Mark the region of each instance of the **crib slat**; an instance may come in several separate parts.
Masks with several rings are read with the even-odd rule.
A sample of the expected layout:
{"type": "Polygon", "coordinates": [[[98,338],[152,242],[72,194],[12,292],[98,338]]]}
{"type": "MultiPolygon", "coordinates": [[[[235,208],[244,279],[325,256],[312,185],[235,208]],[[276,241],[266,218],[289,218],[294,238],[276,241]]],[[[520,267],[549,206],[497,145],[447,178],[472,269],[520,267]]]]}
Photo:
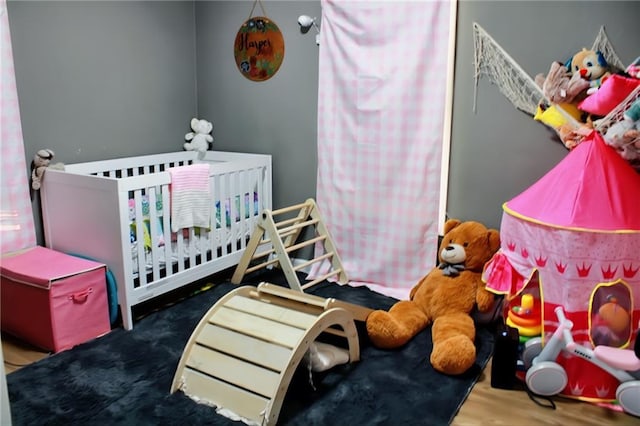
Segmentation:
{"type": "Polygon", "coordinates": [[[141,190],[136,190],[134,193],[135,215],[135,220],[136,244],[138,272],[139,286],[143,286],[146,285],[146,259],[144,243],[144,228],[142,204],[142,195],[141,190]]]}
{"type": "Polygon", "coordinates": [[[163,233],[165,244],[163,248],[165,263],[165,273],[167,278],[173,275],[172,248],[173,244],[170,223],[170,208],[169,185],[161,185],[161,191],[163,210],[162,222],[163,224],[163,233]]]}
{"type": "MultiPolygon", "coordinates": [[[[156,280],[160,278],[160,249],[159,251],[160,243],[160,239],[158,233],[158,224],[159,224],[157,216],[158,213],[156,199],[156,187],[152,187],[147,189],[149,217],[149,231],[151,242],[150,252],[152,264],[152,280],[156,280]]],[[[148,167],[145,168],[148,172],[148,167]]]]}

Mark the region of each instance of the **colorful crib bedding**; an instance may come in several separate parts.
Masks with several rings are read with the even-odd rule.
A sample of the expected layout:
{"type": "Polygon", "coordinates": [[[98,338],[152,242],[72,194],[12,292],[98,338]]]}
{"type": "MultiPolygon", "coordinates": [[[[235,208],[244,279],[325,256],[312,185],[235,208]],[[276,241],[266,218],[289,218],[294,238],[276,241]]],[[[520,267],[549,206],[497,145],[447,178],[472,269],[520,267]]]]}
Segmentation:
{"type": "MultiPolygon", "coordinates": [[[[221,201],[215,201],[216,230],[225,227],[229,229],[235,223],[239,223],[241,219],[241,196],[234,196],[234,208],[232,213],[230,198],[226,199],[224,203],[224,221],[222,217],[221,201]]],[[[132,257],[134,261],[134,273],[138,272],[135,266],[138,262],[136,212],[135,200],[131,197],[128,201],[129,205],[129,235],[132,257]]],[[[149,196],[143,195],[141,199],[141,207],[144,225],[143,234],[145,253],[149,254],[152,247],[152,235],[149,196]]],[[[154,231],[158,247],[166,244],[162,220],[164,212],[162,199],[158,198],[155,203],[155,215],[157,219],[154,231]]],[[[244,194],[244,219],[257,215],[259,211],[258,192],[244,194]]],[[[188,248],[193,244],[196,253],[201,255],[200,244],[200,228],[194,228],[193,238],[189,237],[189,232],[183,232],[184,241],[188,248]]],[[[176,254],[175,244],[177,233],[171,233],[172,247],[171,252],[176,254]]],[[[152,262],[149,257],[145,262],[149,269],[152,262]]],[[[167,259],[161,258],[160,263],[165,264],[167,259]]],[[[164,258],[164,253],[160,251],[160,256],[164,258]]],[[[174,258],[172,262],[178,260],[174,258]]]]}

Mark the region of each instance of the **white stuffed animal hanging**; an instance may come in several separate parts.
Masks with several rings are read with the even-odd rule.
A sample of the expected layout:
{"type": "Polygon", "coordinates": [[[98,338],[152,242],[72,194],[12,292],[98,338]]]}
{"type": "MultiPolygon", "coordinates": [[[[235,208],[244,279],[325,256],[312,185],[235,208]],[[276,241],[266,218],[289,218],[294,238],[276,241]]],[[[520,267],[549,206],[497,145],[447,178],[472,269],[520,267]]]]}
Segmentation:
{"type": "Polygon", "coordinates": [[[209,149],[209,143],[213,142],[213,138],[210,134],[213,128],[212,122],[202,119],[193,118],[191,121],[191,127],[193,131],[186,134],[185,138],[188,142],[184,144],[184,149],[188,151],[194,150],[203,153],[209,149]]]}
{"type": "Polygon", "coordinates": [[[40,149],[35,155],[32,162],[31,167],[31,186],[33,190],[39,190],[41,186],[41,182],[46,169],[49,165],[54,156],[54,152],[49,149],[40,149]]]}
{"type": "Polygon", "coordinates": [[[31,190],[38,191],[41,187],[42,181],[44,177],[45,170],[48,168],[52,168],[58,170],[64,170],[65,168],[63,163],[52,164],[51,162],[56,154],[50,149],[41,149],[35,154],[31,164],[31,190]]]}

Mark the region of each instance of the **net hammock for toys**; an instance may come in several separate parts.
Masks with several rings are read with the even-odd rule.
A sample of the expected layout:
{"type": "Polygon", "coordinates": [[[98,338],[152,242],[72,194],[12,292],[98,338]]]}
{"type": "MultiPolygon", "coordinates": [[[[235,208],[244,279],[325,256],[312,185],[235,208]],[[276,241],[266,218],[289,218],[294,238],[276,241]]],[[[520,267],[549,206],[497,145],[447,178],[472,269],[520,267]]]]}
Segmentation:
{"type": "MultiPolygon", "coordinates": [[[[478,80],[485,75],[516,108],[533,116],[541,102],[550,103],[539,86],[535,82],[507,52],[477,23],[473,23],[474,47],[474,113],[476,109],[477,91],[478,80]]],[[[640,95],[640,87],[637,87],[627,98],[603,118],[594,122],[594,128],[604,134],[612,124],[623,119],[623,114],[640,95]]],[[[618,56],[609,40],[603,27],[601,27],[592,46],[592,50],[601,52],[609,64],[616,68],[625,69],[624,65],[618,56]]],[[[580,125],[577,121],[557,105],[558,110],[576,127],[580,125]]]]}
{"type": "Polygon", "coordinates": [[[486,76],[498,87],[500,91],[516,108],[533,116],[540,101],[545,98],[542,90],[535,82],[505,50],[478,24],[474,22],[473,27],[474,43],[474,113],[476,108],[478,82],[481,76],[486,76]]]}

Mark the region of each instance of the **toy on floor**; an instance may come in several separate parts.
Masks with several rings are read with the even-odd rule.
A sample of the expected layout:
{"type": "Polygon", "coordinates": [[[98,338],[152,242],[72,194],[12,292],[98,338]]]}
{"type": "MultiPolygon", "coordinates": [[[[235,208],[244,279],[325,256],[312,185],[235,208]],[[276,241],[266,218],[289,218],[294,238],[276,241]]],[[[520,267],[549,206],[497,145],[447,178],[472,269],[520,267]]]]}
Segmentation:
{"type": "Polygon", "coordinates": [[[463,373],[473,366],[476,359],[475,336],[475,324],[470,314],[476,307],[481,312],[486,312],[493,306],[494,295],[486,291],[481,276],[484,265],[498,249],[500,244],[499,232],[493,229],[489,229],[479,222],[450,219],[445,224],[445,233],[439,252],[440,264],[431,270],[410,292],[410,300],[399,301],[388,311],[378,310],[371,313],[367,318],[366,325],[369,337],[376,347],[388,349],[401,347],[432,323],[431,331],[433,344],[430,361],[434,369],[442,373],[454,375],[463,373]]]}
{"type": "Polygon", "coordinates": [[[216,407],[217,413],[248,424],[275,425],[289,385],[298,366],[306,357],[313,371],[323,371],[339,363],[356,362],[360,359],[358,332],[351,307],[360,308],[348,303],[303,293],[299,291],[264,282],[256,286],[242,286],[227,293],[214,304],[199,322],[186,345],[178,365],[171,388],[171,393],[180,390],[195,401],[216,407]],[[342,349],[319,341],[322,336],[343,337],[342,349]]]}
{"type": "Polygon", "coordinates": [[[212,122],[202,119],[193,118],[190,124],[193,131],[186,134],[184,139],[189,142],[184,143],[184,149],[188,151],[194,150],[200,153],[205,153],[209,148],[209,144],[213,142],[213,138],[210,134],[213,128],[212,122]]]}
{"type": "Polygon", "coordinates": [[[533,337],[541,335],[542,329],[541,306],[540,300],[531,294],[522,294],[519,305],[514,305],[509,308],[507,315],[506,324],[518,330],[521,341],[526,341],[533,337]]]}
{"type": "Polygon", "coordinates": [[[591,319],[591,337],[595,345],[602,345],[619,347],[626,343],[629,336],[631,317],[628,311],[620,304],[615,296],[608,297],[607,302],[601,305],[591,319]]]}
{"type": "MultiPolygon", "coordinates": [[[[231,279],[232,283],[239,284],[246,274],[268,267],[278,266],[282,269],[291,288],[302,291],[326,280],[334,280],[341,284],[345,284],[349,281],[332,237],[323,219],[320,211],[314,199],[310,198],[301,203],[275,210],[264,210],[231,279]],[[306,247],[314,247],[315,257],[295,267],[289,253],[306,247]],[[296,272],[308,267],[313,272],[307,277],[313,280],[301,284],[296,272]]],[[[357,319],[364,321],[370,310],[366,308],[359,313],[357,319]]]]}
{"type": "Polygon", "coordinates": [[[527,369],[525,381],[530,390],[536,394],[546,396],[556,395],[565,389],[568,383],[567,371],[555,361],[562,351],[595,365],[616,378],[619,382],[616,392],[616,399],[624,411],[635,416],[640,416],[640,359],[636,357],[633,350],[622,349],[606,346],[596,346],[593,350],[575,342],[571,333],[573,323],[565,317],[563,308],[559,306],[554,309],[560,325],[542,347],[541,339],[531,339],[525,346],[523,357],[527,369]]]}

